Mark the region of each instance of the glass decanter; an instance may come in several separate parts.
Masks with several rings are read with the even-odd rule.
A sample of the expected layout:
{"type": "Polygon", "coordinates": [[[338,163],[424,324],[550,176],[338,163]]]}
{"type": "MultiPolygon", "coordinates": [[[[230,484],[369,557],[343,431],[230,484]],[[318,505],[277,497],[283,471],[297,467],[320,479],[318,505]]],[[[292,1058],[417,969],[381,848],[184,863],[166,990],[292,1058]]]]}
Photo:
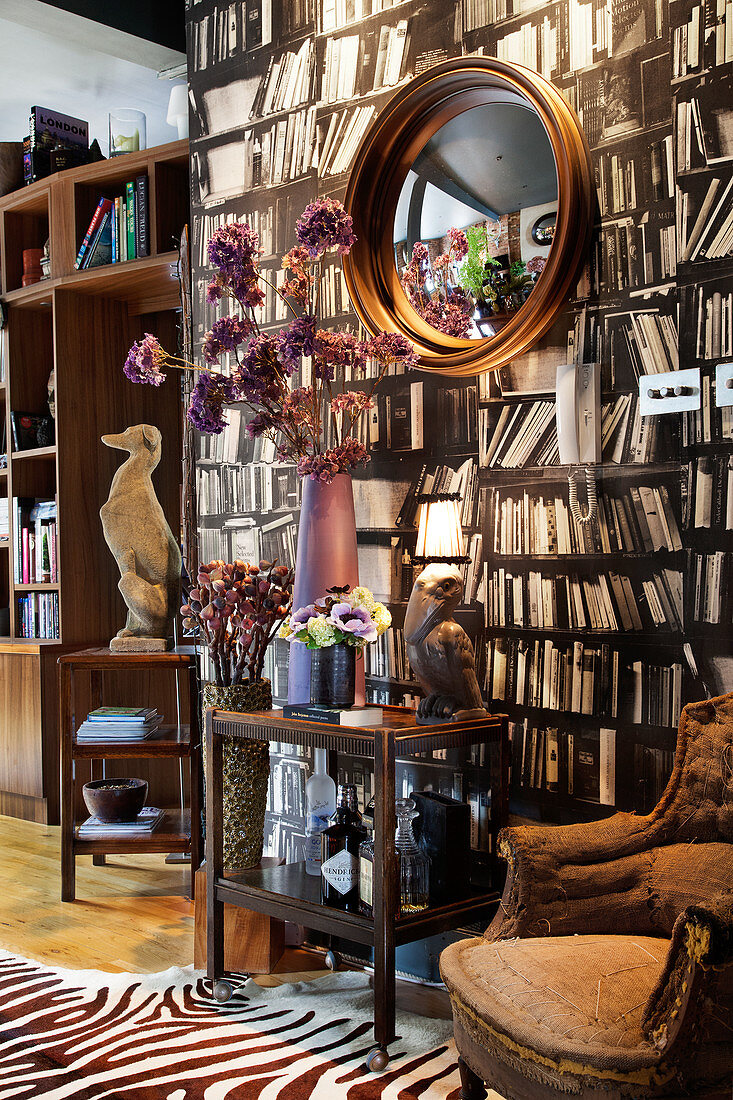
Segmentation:
{"type": "Polygon", "coordinates": [[[415,807],[415,801],[409,798],[402,798],[395,801],[395,808],[397,819],[397,827],[395,843],[400,865],[400,890],[399,911],[400,915],[408,915],[427,909],[429,904],[429,857],[417,844],[413,830],[412,822],[419,814],[415,807]]]}

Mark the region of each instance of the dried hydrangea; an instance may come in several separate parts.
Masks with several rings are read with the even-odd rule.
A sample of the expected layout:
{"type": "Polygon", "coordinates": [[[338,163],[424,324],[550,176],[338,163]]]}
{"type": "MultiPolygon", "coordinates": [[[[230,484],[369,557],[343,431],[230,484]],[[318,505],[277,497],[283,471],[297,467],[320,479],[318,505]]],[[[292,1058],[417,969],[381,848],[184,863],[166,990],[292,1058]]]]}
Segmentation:
{"type": "Polygon", "coordinates": [[[472,316],[455,303],[438,300],[433,300],[425,309],[422,314],[425,321],[438,331],[456,338],[467,338],[472,325],[472,316]]]}
{"type": "Polygon", "coordinates": [[[419,365],[419,357],[415,351],[412,343],[400,333],[392,333],[382,332],[370,339],[366,344],[366,353],[385,365],[399,362],[405,369],[419,365]]]}
{"type": "Polygon", "coordinates": [[[249,319],[227,316],[214,322],[211,329],[205,334],[202,352],[206,361],[211,364],[217,364],[222,354],[234,351],[253,331],[253,324],[249,319]]]}
{"type": "Polygon", "coordinates": [[[227,289],[241,304],[254,308],[261,305],[266,298],[259,284],[259,259],[263,251],[259,246],[259,236],[247,222],[235,222],[219,227],[209,240],[207,251],[209,261],[217,270],[217,274],[209,285],[207,299],[214,302],[227,289]]]}
{"type": "Polygon", "coordinates": [[[316,334],[314,370],[317,378],[322,378],[330,381],[339,373],[345,378],[348,372],[352,374],[365,370],[367,356],[364,343],[351,332],[320,329],[316,334]]]}
{"type": "Polygon", "coordinates": [[[167,356],[156,337],[147,332],[140,343],[134,342],[128,353],[123,369],[129,380],[135,383],[148,384],[158,387],[165,379],[166,375],[160,368],[167,362],[167,356]]]}
{"type": "Polygon", "coordinates": [[[227,421],[224,414],[224,407],[232,404],[239,398],[234,380],[224,376],[206,371],[201,371],[191,395],[187,416],[190,421],[199,431],[209,434],[218,434],[226,427],[227,421]]]}
{"type": "Polygon", "coordinates": [[[240,393],[245,400],[255,403],[264,402],[277,402],[282,395],[282,384],[281,377],[284,369],[280,363],[278,355],[278,344],[275,336],[265,333],[261,333],[251,339],[242,355],[235,377],[240,393]]]}
{"type": "Polygon", "coordinates": [[[308,204],[303,213],[296,223],[296,236],[300,245],[304,247],[312,259],[319,259],[329,250],[336,249],[339,255],[348,254],[356,239],[353,230],[353,221],[341,202],[327,197],[308,204]]]}
{"type": "Polygon", "coordinates": [[[357,440],[348,436],[341,444],[323,453],[305,455],[300,458],[297,468],[300,475],[324,482],[329,482],[339,473],[345,472],[361,464],[365,465],[369,459],[365,446],[357,440]]]}
{"type": "Polygon", "coordinates": [[[347,391],[333,395],[331,402],[331,407],[334,412],[347,412],[351,414],[359,413],[366,410],[373,408],[375,403],[369,394],[363,391],[347,391]]]}
{"type": "Polygon", "coordinates": [[[449,251],[455,260],[461,260],[468,254],[468,240],[465,231],[451,227],[449,231],[450,246],[449,251]]]}
{"type": "Polygon", "coordinates": [[[279,360],[290,376],[298,366],[302,356],[310,357],[314,354],[316,343],[316,317],[310,314],[304,314],[293,320],[277,334],[276,339],[279,360]]]}

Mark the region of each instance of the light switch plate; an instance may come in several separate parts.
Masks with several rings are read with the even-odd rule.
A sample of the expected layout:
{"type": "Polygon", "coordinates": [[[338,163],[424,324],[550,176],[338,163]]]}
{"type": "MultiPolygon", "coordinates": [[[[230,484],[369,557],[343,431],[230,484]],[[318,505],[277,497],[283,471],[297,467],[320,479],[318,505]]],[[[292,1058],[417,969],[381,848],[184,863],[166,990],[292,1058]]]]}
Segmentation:
{"type": "Polygon", "coordinates": [[[646,375],[639,377],[639,391],[640,403],[639,410],[641,415],[656,415],[698,410],[701,408],[701,384],[699,367],[660,374],[646,375]]]}
{"type": "Polygon", "coordinates": [[[733,362],[717,363],[716,370],[715,400],[718,407],[733,406],[733,362]]]}

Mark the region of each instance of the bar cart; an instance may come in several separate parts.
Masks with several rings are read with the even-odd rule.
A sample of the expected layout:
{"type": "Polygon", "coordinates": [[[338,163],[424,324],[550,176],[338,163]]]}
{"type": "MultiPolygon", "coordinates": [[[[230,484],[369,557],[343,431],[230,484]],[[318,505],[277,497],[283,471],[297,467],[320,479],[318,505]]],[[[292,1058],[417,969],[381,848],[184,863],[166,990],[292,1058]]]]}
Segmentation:
{"type": "Polygon", "coordinates": [[[367,1066],[375,1072],[384,1069],[389,1062],[388,1045],[395,1040],[395,947],[478,920],[489,920],[500,897],[496,837],[507,818],[509,756],[506,717],[494,716],[468,722],[450,722],[427,726],[416,725],[414,711],[399,707],[384,707],[381,726],[354,728],[284,718],[281,710],[244,714],[207,709],[205,721],[207,814],[206,845],[207,885],[207,972],[215,999],[226,1002],[234,991],[225,976],[223,922],[225,902],[243,907],[374,948],[374,1030],[376,1045],[367,1058],[367,1066]],[[222,742],[224,738],[263,739],[328,750],[328,772],[335,777],[338,753],[373,758],[375,782],[375,842],[374,918],[325,906],[321,901],[319,878],[307,874],[303,862],[256,869],[223,877],[222,742]],[[456,748],[482,744],[490,745],[491,823],[492,880],[489,886],[471,887],[464,898],[408,916],[397,916],[397,861],[395,845],[395,759],[433,749],[456,748]]]}

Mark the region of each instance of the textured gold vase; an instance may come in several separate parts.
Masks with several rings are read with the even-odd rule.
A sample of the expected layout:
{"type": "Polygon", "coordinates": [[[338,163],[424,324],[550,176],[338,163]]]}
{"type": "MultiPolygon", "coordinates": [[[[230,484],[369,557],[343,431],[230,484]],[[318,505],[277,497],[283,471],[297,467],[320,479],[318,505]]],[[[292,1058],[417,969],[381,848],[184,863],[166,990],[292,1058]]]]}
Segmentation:
{"type": "MultiPolygon", "coordinates": [[[[268,741],[224,738],[222,747],[223,763],[223,856],[225,869],[244,869],[256,866],[262,858],[265,813],[270,769],[268,741]]],[[[250,684],[240,684],[224,687],[209,683],[203,689],[203,709],[213,707],[234,712],[247,713],[272,709],[271,681],[264,679],[250,684]]]]}

